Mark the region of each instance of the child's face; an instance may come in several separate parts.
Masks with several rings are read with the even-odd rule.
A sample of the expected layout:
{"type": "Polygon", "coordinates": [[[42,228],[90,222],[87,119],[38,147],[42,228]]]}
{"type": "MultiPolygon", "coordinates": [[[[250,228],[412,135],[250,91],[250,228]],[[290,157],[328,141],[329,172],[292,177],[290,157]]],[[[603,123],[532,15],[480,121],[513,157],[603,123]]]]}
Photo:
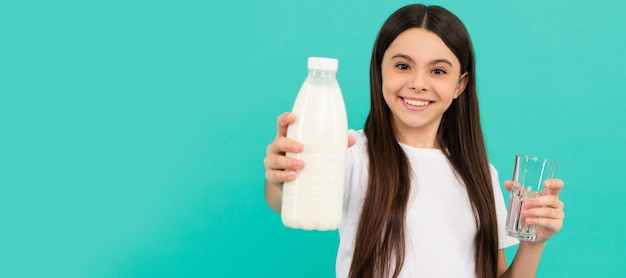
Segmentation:
{"type": "Polygon", "coordinates": [[[405,138],[414,134],[425,135],[432,138],[434,143],[434,136],[437,132],[442,116],[451,104],[463,91],[467,82],[467,75],[460,75],[460,63],[454,54],[436,34],[423,28],[411,28],[400,34],[390,45],[384,54],[381,66],[383,96],[393,115],[393,121],[400,136],[405,138]]]}

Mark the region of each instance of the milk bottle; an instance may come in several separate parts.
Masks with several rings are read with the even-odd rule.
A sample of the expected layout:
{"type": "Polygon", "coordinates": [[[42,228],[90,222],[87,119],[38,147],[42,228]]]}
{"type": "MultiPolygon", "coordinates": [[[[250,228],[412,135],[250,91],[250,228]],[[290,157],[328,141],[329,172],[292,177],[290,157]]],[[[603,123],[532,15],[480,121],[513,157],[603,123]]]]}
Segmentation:
{"type": "Polygon", "coordinates": [[[336,73],[338,66],[338,60],[329,58],[308,57],[308,68],[309,72],[297,96],[292,112],[295,116],[295,122],[288,126],[287,137],[303,143],[303,151],[299,153],[286,153],[287,156],[302,159],[305,163],[304,169],[300,170],[296,179],[289,182],[285,182],[283,186],[281,216],[283,224],[288,227],[309,230],[333,230],[338,228],[342,216],[345,166],[345,157],[347,146],[347,117],[343,97],[336,78],[336,73]]]}

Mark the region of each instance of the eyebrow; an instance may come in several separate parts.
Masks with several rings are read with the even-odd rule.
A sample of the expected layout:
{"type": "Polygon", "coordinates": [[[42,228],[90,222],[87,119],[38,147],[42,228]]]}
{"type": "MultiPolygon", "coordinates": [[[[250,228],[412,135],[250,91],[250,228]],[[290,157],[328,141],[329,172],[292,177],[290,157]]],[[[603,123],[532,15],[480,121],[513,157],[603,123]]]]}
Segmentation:
{"type": "MultiPolygon", "coordinates": [[[[445,59],[436,59],[431,61],[427,64],[432,65],[434,65],[439,63],[443,63],[447,64],[452,67],[453,67],[452,63],[449,60],[445,59]]],[[[391,59],[398,58],[402,58],[407,60],[411,62],[415,62],[411,57],[405,54],[399,53],[392,56],[391,59]]]]}

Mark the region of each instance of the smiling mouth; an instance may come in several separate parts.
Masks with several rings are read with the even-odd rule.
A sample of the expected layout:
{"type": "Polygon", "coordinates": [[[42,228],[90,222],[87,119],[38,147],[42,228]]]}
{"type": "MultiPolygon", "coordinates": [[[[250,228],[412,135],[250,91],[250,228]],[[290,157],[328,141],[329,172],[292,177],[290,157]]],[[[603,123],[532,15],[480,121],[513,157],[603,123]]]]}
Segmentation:
{"type": "Polygon", "coordinates": [[[411,99],[407,99],[403,98],[403,101],[407,104],[412,106],[421,107],[427,106],[427,105],[431,103],[431,101],[419,100],[411,99]]]}

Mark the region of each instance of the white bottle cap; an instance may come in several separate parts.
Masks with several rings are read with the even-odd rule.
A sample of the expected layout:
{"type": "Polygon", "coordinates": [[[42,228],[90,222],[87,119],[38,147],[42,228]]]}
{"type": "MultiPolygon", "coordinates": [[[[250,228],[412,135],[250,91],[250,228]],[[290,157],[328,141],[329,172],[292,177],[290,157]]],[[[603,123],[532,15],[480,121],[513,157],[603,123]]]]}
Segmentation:
{"type": "Polygon", "coordinates": [[[322,70],[332,71],[336,72],[338,68],[338,60],[333,58],[313,57],[309,57],[308,60],[308,68],[309,70],[313,69],[322,70]]]}

